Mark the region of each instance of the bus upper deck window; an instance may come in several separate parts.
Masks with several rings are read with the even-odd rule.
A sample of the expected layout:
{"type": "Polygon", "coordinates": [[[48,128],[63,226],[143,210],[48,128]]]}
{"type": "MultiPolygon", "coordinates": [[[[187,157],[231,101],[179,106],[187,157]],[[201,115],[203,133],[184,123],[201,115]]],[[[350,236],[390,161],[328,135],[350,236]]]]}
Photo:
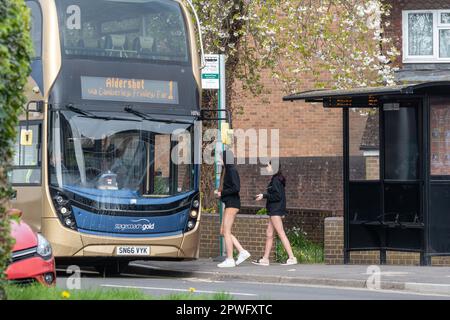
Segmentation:
{"type": "Polygon", "coordinates": [[[175,62],[188,62],[188,43],[185,22],[180,5],[175,2],[153,0],[134,2],[136,1],[123,1],[119,2],[106,0],[92,1],[61,0],[57,2],[60,22],[61,36],[63,44],[63,55],[80,58],[104,58],[148,60],[159,60],[175,62]]]}

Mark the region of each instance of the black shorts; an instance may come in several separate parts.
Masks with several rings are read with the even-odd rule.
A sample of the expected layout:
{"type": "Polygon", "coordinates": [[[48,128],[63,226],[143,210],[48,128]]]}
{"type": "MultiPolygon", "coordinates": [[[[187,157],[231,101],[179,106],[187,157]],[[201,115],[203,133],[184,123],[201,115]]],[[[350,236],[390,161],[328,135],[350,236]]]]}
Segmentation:
{"type": "Polygon", "coordinates": [[[231,197],[221,200],[224,202],[225,206],[225,208],[234,208],[239,209],[241,208],[241,204],[240,199],[239,197],[231,197]]]}
{"type": "Polygon", "coordinates": [[[268,214],[266,215],[271,216],[278,216],[283,217],[287,214],[286,213],[282,213],[276,212],[274,213],[268,212],[268,214]]]}

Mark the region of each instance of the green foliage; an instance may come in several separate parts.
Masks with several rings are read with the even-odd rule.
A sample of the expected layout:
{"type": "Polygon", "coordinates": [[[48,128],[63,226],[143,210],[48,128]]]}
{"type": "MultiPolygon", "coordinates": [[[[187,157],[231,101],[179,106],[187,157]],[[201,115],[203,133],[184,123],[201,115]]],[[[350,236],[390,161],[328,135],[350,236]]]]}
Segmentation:
{"type": "Polygon", "coordinates": [[[23,286],[7,285],[6,288],[7,295],[9,300],[232,300],[233,296],[227,293],[220,292],[213,294],[198,294],[194,292],[190,292],[160,296],[155,296],[149,295],[140,290],[132,289],[100,289],[78,290],[65,291],[62,289],[53,287],[48,288],[38,284],[36,285],[23,286]]]}
{"type": "Polygon", "coordinates": [[[1,72],[0,77],[0,299],[4,298],[3,281],[5,269],[10,257],[10,252],[13,244],[10,238],[10,231],[9,220],[5,213],[5,208],[11,195],[11,190],[7,180],[7,172],[13,153],[12,145],[15,139],[18,116],[21,112],[25,99],[22,91],[26,83],[27,77],[30,72],[31,41],[29,33],[30,19],[29,11],[25,5],[23,0],[0,0],[0,68],[1,72]]]}
{"type": "MultiPolygon", "coordinates": [[[[316,244],[312,242],[306,238],[306,233],[298,228],[292,228],[286,232],[287,235],[292,247],[293,252],[297,259],[299,263],[307,264],[320,263],[324,263],[324,251],[323,246],[316,244]]],[[[288,255],[285,251],[281,241],[277,240],[276,247],[276,258],[278,262],[284,262],[288,259],[288,255]]]]}
{"type": "Polygon", "coordinates": [[[169,182],[167,178],[160,176],[156,176],[155,179],[154,186],[154,190],[153,194],[158,195],[164,195],[168,194],[169,190],[169,182]]]}
{"type": "MultiPolygon", "coordinates": [[[[341,88],[371,85],[394,84],[395,61],[399,54],[394,43],[384,31],[390,8],[381,0],[324,0],[318,1],[298,0],[192,0],[201,20],[205,53],[220,53],[226,56],[227,107],[233,116],[243,113],[245,105],[232,97],[237,87],[259,98],[264,104],[271,101],[263,94],[270,93],[269,88],[265,87],[261,76],[265,74],[264,79],[270,77],[281,84],[287,93],[297,92],[308,88],[319,87],[341,88]]],[[[214,167],[206,165],[202,166],[201,189],[205,191],[203,202],[207,208],[217,203],[213,196],[214,184],[214,167]]],[[[203,109],[217,109],[217,93],[206,89],[203,93],[203,109]]],[[[203,127],[206,131],[208,123],[203,127]]]]}
{"type": "Polygon", "coordinates": [[[393,84],[395,68],[391,66],[399,54],[392,39],[386,36],[384,29],[390,25],[385,18],[390,15],[390,7],[381,0],[323,0],[319,1],[301,0],[192,0],[199,14],[202,25],[206,52],[222,53],[228,56],[227,66],[228,78],[232,85],[234,80],[239,80],[243,89],[259,96],[265,89],[261,81],[262,70],[270,70],[274,79],[280,80],[289,92],[298,90],[304,86],[304,82],[313,80],[315,87],[345,87],[370,85],[393,84]]]}
{"type": "Polygon", "coordinates": [[[217,211],[215,207],[210,207],[208,208],[203,208],[202,210],[203,212],[213,214],[211,213],[216,213],[217,211]]]}
{"type": "Polygon", "coordinates": [[[256,213],[256,215],[267,215],[268,211],[266,208],[263,208],[259,209],[256,213]]]}

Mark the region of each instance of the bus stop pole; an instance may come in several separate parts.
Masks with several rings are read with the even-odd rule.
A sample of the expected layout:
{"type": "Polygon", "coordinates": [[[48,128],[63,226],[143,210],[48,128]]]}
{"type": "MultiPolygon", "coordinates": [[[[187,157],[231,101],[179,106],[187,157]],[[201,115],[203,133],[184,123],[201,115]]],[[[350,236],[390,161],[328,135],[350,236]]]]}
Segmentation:
{"type": "MultiPolygon", "coordinates": [[[[219,140],[218,147],[218,151],[224,152],[223,151],[224,149],[222,139],[222,123],[224,120],[226,115],[224,110],[226,109],[226,94],[225,61],[225,55],[221,54],[219,56],[219,80],[218,101],[219,117],[218,128],[219,140]]],[[[217,164],[216,160],[216,188],[220,188],[221,168],[217,164]]],[[[222,235],[218,238],[220,239],[219,248],[221,257],[225,257],[224,239],[222,235]]],[[[223,217],[223,203],[219,199],[219,214],[220,224],[222,223],[223,217]]],[[[216,152],[217,156],[219,152],[216,152]]]]}

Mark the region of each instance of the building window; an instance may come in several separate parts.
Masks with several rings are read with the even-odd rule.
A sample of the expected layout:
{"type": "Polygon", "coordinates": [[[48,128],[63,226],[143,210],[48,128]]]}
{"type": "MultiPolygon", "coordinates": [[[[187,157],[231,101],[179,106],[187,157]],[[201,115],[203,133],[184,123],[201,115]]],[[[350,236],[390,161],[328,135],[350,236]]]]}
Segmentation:
{"type": "Polygon", "coordinates": [[[403,11],[403,63],[450,63],[450,10],[428,10],[424,11],[403,11]]]}

